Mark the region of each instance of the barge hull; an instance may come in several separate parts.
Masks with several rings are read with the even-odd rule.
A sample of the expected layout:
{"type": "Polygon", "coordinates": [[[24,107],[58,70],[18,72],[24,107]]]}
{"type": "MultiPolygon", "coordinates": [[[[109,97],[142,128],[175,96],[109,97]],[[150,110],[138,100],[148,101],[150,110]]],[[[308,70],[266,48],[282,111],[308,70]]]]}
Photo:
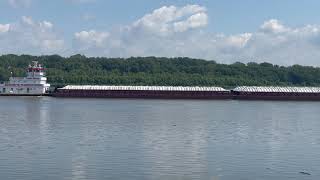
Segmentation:
{"type": "Polygon", "coordinates": [[[228,99],[232,100],[268,100],[291,101],[320,101],[320,93],[263,93],[259,92],[255,93],[227,91],[165,91],[149,91],[117,90],[62,90],[60,89],[51,95],[55,97],[76,98],[131,98],[140,99],[138,98],[147,99],[211,99],[224,100],[228,99]]]}
{"type": "Polygon", "coordinates": [[[91,98],[89,97],[96,98],[140,98],[149,99],[147,98],[154,99],[232,99],[232,95],[228,91],[226,92],[222,91],[222,92],[201,91],[203,92],[195,91],[137,91],[125,90],[121,91],[107,90],[90,90],[92,91],[84,90],[59,90],[52,95],[55,97],[78,97],[91,98]]]}
{"type": "Polygon", "coordinates": [[[116,98],[153,99],[205,99],[228,100],[226,99],[235,100],[260,100],[283,101],[320,101],[320,94],[316,93],[312,94],[313,93],[285,93],[287,94],[279,93],[247,93],[225,92],[168,92],[160,91],[162,92],[154,91],[146,91],[142,92],[132,91],[94,91],[96,92],[88,91],[69,91],[60,91],[52,93],[40,94],[0,94],[0,96],[18,96],[27,97],[48,96],[68,98],[68,97],[73,98],[116,98]]]}
{"type": "Polygon", "coordinates": [[[320,93],[260,93],[262,92],[254,93],[247,93],[231,92],[233,95],[233,99],[242,100],[269,100],[288,101],[320,101],[320,93]]]}

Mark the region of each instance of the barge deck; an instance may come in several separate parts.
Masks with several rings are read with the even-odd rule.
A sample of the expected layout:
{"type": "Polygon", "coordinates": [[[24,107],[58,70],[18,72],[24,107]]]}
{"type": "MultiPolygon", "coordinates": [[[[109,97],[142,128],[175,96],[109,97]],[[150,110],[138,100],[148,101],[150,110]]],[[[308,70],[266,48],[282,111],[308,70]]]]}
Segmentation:
{"type": "Polygon", "coordinates": [[[232,95],[229,91],[220,87],[184,87],[162,86],[67,86],[63,88],[57,89],[53,96],[58,97],[84,97],[107,98],[141,98],[166,99],[231,99],[232,95]]]}

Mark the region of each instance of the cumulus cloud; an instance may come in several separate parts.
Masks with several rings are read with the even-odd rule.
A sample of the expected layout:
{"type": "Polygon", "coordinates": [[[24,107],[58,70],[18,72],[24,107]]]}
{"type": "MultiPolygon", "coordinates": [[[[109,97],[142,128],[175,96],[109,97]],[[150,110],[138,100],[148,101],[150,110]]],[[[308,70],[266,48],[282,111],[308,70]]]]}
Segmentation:
{"type": "Polygon", "coordinates": [[[15,8],[24,7],[29,7],[31,5],[32,1],[33,0],[8,0],[9,5],[10,5],[15,8]]]}
{"type": "Polygon", "coordinates": [[[91,56],[109,56],[114,57],[145,56],[165,56],[169,57],[184,56],[214,60],[225,63],[231,63],[237,61],[248,62],[250,61],[263,62],[267,61],[272,63],[284,65],[299,64],[320,65],[320,26],[316,25],[308,25],[301,27],[289,27],[285,25],[280,21],[276,19],[271,19],[264,22],[253,32],[234,34],[229,35],[210,33],[204,29],[208,24],[208,17],[206,8],[198,5],[187,5],[183,7],[169,6],[165,6],[155,10],[130,24],[119,29],[104,33],[109,34],[102,39],[94,30],[81,32],[75,34],[75,51],[81,53],[91,56]]]}
{"type": "Polygon", "coordinates": [[[184,21],[176,22],[173,24],[175,33],[176,32],[184,32],[188,30],[189,29],[193,29],[197,28],[204,27],[207,25],[208,21],[208,17],[206,13],[200,12],[202,13],[198,13],[191,16],[186,20],[184,21]]]}
{"type": "Polygon", "coordinates": [[[46,21],[38,21],[40,22],[35,21],[30,17],[23,16],[19,22],[12,23],[4,25],[0,25],[0,34],[4,32],[6,33],[0,37],[0,51],[3,53],[23,53],[36,54],[38,55],[44,53],[44,54],[49,53],[47,54],[58,53],[63,53],[65,48],[65,41],[57,35],[54,31],[52,22],[46,21]]]}
{"type": "Polygon", "coordinates": [[[52,29],[53,28],[53,24],[51,22],[47,21],[42,21],[44,22],[40,22],[39,25],[41,29],[52,29]]]}
{"type": "Polygon", "coordinates": [[[264,22],[260,29],[264,32],[269,33],[281,33],[286,32],[291,30],[289,28],[284,26],[279,20],[275,19],[271,19],[271,20],[264,22]]]}
{"type": "Polygon", "coordinates": [[[28,25],[30,25],[30,26],[34,24],[33,19],[31,17],[23,16],[22,17],[22,22],[28,25]]]}
{"type": "Polygon", "coordinates": [[[10,28],[10,24],[0,24],[0,34],[3,33],[4,33],[8,32],[10,28]]]}
{"type": "MultiPolygon", "coordinates": [[[[97,40],[96,35],[89,36],[89,31],[83,31],[82,33],[86,38],[81,40],[80,35],[81,32],[76,33],[74,39],[75,39],[74,44],[75,52],[84,53],[87,55],[94,56],[98,54],[106,56],[118,56],[122,57],[133,56],[147,56],[151,55],[162,56],[173,56],[178,54],[182,56],[186,49],[183,47],[186,42],[184,35],[189,35],[197,32],[197,29],[201,29],[207,26],[208,22],[208,17],[206,13],[206,8],[198,5],[187,5],[183,7],[169,6],[165,6],[155,10],[130,24],[114,30],[110,32],[104,32],[104,34],[108,34],[107,38],[98,38],[105,40],[99,42],[97,47],[97,40]]],[[[91,30],[92,34],[96,34],[96,31],[91,30]]]]}
{"type": "Polygon", "coordinates": [[[103,42],[108,38],[109,34],[108,32],[98,32],[94,30],[89,30],[91,31],[83,31],[75,33],[75,39],[81,43],[91,44],[97,46],[102,45],[103,42]]]}
{"type": "Polygon", "coordinates": [[[245,47],[248,41],[251,39],[252,35],[251,33],[243,33],[245,34],[233,35],[232,35],[226,38],[226,42],[231,46],[234,46],[240,48],[245,47]]]}
{"type": "Polygon", "coordinates": [[[130,28],[146,32],[152,33],[152,34],[165,36],[177,32],[183,32],[188,30],[197,28],[204,27],[208,24],[208,17],[206,13],[206,8],[198,5],[188,5],[181,8],[174,6],[165,6],[155,10],[151,13],[146,15],[133,23],[133,24],[130,28]]]}
{"type": "MultiPolygon", "coordinates": [[[[273,29],[272,31],[268,31],[256,32],[249,41],[246,47],[242,50],[242,54],[246,54],[255,59],[268,61],[279,64],[299,64],[320,65],[320,61],[318,60],[320,56],[319,47],[320,49],[320,41],[319,25],[308,25],[301,27],[296,28],[288,27],[278,23],[275,23],[270,30],[273,29]]],[[[280,22],[277,20],[270,20],[269,22],[280,22]]]]}

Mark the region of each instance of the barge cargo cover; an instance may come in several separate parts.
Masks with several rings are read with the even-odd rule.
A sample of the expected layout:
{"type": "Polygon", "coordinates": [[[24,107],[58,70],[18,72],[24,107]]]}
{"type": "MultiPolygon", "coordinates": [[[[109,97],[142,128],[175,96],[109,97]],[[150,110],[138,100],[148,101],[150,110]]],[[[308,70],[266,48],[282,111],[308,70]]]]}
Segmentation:
{"type": "Polygon", "coordinates": [[[266,87],[256,86],[241,86],[232,90],[231,92],[233,95],[234,99],[258,100],[299,100],[316,101],[320,101],[320,87],[280,87],[270,86],[266,87]]]}
{"type": "Polygon", "coordinates": [[[147,98],[180,99],[231,99],[232,97],[230,91],[220,87],[189,87],[167,86],[90,86],[88,85],[84,86],[79,86],[69,85],[62,88],[58,88],[54,95],[54,96],[59,97],[78,97],[117,98],[147,98]]]}

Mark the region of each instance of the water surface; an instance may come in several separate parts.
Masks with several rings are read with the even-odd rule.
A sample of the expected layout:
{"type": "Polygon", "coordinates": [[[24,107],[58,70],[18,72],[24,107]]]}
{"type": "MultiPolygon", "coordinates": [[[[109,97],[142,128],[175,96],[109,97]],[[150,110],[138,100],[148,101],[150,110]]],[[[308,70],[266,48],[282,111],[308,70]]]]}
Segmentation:
{"type": "Polygon", "coordinates": [[[211,179],[215,180],[280,179],[320,179],[320,102],[242,101],[164,100],[91,99],[60,99],[45,97],[0,97],[0,179],[17,180],[22,179],[26,180],[87,179],[128,179],[132,180],[155,179],[211,179]],[[306,172],[311,175],[299,173],[306,172]]]}

